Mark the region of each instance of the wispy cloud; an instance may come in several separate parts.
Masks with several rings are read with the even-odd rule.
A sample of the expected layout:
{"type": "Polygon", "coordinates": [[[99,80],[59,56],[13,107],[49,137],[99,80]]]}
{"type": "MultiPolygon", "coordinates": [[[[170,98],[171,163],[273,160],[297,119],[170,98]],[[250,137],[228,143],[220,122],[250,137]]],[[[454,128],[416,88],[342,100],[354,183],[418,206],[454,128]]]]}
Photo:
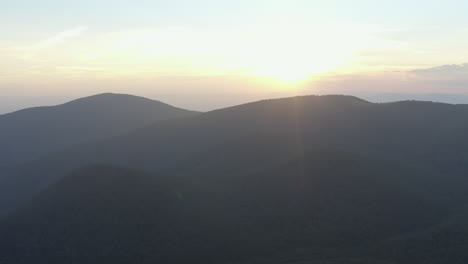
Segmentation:
{"type": "Polygon", "coordinates": [[[30,60],[34,58],[39,53],[45,50],[53,51],[50,48],[54,47],[59,44],[63,43],[70,39],[78,37],[88,30],[88,27],[83,26],[79,26],[74,28],[69,29],[54,35],[44,40],[37,42],[30,43],[29,45],[21,45],[5,47],[0,49],[0,56],[7,51],[10,55],[22,60],[30,60]]]}
{"type": "Polygon", "coordinates": [[[333,75],[327,76],[309,85],[309,91],[324,93],[349,93],[353,91],[368,92],[391,93],[452,93],[468,94],[468,63],[454,64],[408,70],[402,69],[398,71],[383,71],[370,74],[351,74],[333,75]]]}
{"type": "Polygon", "coordinates": [[[45,40],[38,43],[36,46],[40,48],[45,47],[49,47],[63,42],[71,38],[77,37],[81,35],[86,31],[88,30],[88,28],[84,26],[80,26],[70,29],[66,30],[51,37],[45,40]]]}
{"type": "Polygon", "coordinates": [[[59,70],[63,70],[78,71],[103,71],[107,69],[103,68],[89,67],[79,66],[57,66],[59,67],[55,67],[59,70]]]}
{"type": "Polygon", "coordinates": [[[413,73],[422,74],[468,74],[468,63],[464,63],[462,64],[455,64],[445,65],[429,68],[421,69],[417,69],[412,71],[413,73]]]}

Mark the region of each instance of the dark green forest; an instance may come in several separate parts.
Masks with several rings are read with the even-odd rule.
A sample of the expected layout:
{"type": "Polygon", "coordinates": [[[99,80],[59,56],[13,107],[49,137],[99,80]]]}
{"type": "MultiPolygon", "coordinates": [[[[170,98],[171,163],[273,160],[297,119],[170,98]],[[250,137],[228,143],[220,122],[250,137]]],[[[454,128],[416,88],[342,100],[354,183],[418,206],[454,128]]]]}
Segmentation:
{"type": "Polygon", "coordinates": [[[365,101],[355,97],[336,96],[307,96],[261,101],[199,114],[191,114],[154,122],[126,133],[66,146],[35,159],[25,160],[19,165],[1,167],[0,190],[0,263],[186,263],[241,264],[464,264],[468,258],[468,144],[468,106],[412,101],[378,104],[365,101]]]}

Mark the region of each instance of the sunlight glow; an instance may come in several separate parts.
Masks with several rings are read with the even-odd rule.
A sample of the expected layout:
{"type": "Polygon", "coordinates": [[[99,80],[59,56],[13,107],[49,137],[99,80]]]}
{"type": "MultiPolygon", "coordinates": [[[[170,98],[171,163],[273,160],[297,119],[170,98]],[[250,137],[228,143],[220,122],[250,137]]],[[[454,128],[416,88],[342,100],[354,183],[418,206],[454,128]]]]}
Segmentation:
{"type": "MultiPolygon", "coordinates": [[[[95,78],[157,78],[167,76],[244,76],[246,80],[252,78],[276,80],[279,86],[286,84],[297,85],[327,72],[334,71],[339,67],[351,63],[357,51],[370,45],[382,46],[388,43],[376,43],[371,35],[376,29],[368,26],[340,24],[294,25],[269,25],[232,28],[224,30],[214,28],[206,29],[191,27],[172,27],[133,29],[99,34],[89,34],[86,27],[73,28],[41,41],[13,49],[8,54],[12,62],[26,60],[35,68],[20,68],[21,64],[17,63],[17,75],[9,74],[10,78],[34,80],[41,78],[72,80],[95,78]]],[[[7,63],[10,71],[15,67],[14,63],[7,63]]]]}
{"type": "Polygon", "coordinates": [[[290,83],[299,83],[307,80],[319,74],[321,74],[334,69],[338,63],[334,63],[331,61],[322,60],[324,61],[318,61],[314,63],[309,63],[299,60],[296,61],[292,60],[286,60],[282,61],[278,61],[274,63],[262,65],[258,65],[254,71],[254,73],[260,75],[267,76],[278,79],[280,81],[290,83]]]}

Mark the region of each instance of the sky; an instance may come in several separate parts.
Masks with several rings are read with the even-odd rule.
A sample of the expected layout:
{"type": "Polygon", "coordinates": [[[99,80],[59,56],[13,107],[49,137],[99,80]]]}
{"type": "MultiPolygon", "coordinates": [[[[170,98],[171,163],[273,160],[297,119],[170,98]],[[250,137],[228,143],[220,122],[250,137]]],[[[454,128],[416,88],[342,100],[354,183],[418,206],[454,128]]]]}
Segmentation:
{"type": "Polygon", "coordinates": [[[114,92],[136,94],[199,110],[207,110],[265,97],[276,97],[297,94],[328,94],[332,93],[359,94],[468,94],[468,15],[468,1],[444,0],[407,1],[333,0],[324,1],[306,0],[191,0],[152,1],[86,0],[79,1],[55,0],[16,0],[3,3],[0,12],[0,113],[35,104],[57,103],[68,99],[105,92],[114,92]]]}

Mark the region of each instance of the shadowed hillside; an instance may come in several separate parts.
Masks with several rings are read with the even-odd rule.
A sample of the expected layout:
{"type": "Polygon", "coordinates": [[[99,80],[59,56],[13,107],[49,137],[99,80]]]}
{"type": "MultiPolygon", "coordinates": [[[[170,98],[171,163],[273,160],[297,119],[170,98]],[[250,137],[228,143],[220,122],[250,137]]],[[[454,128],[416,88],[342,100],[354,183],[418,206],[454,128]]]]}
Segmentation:
{"type": "Polygon", "coordinates": [[[467,215],[464,208],[468,198],[467,156],[468,144],[464,139],[468,133],[468,106],[409,101],[385,104],[373,104],[350,96],[307,96],[258,102],[210,112],[187,118],[162,121],[122,136],[76,146],[7,171],[1,183],[1,209],[9,215],[0,226],[2,247],[13,253],[4,256],[6,263],[30,263],[34,259],[44,259],[48,263],[66,263],[71,256],[83,263],[155,263],[339,263],[425,263],[461,263],[468,234],[462,227],[467,215]],[[117,168],[93,167],[76,172],[70,177],[62,178],[73,171],[90,163],[103,163],[146,170],[150,173],[117,168]],[[134,184],[145,186],[141,188],[127,189],[134,184]],[[111,219],[125,219],[122,223],[111,219]],[[99,244],[105,245],[101,252],[99,244]]]}
{"type": "Polygon", "coordinates": [[[365,158],[332,151],[321,151],[304,155],[285,164],[279,164],[272,169],[228,180],[169,175],[160,176],[122,168],[103,166],[92,166],[77,171],[46,190],[1,223],[0,228],[0,246],[5,252],[0,259],[1,263],[34,263],[38,260],[48,263],[136,263],[225,263],[229,261],[248,261],[257,257],[285,254],[284,259],[293,261],[295,254],[289,253],[298,248],[308,248],[308,253],[302,257],[313,260],[335,256],[347,257],[353,249],[371,242],[380,241],[415,230],[422,230],[438,223],[447,212],[440,202],[433,200],[428,192],[418,190],[416,186],[402,186],[402,181],[415,177],[411,169],[396,168],[392,165],[365,158]]]}
{"type": "Polygon", "coordinates": [[[115,94],[102,94],[80,99],[59,106],[31,108],[0,116],[0,166],[4,166],[34,159],[51,152],[60,150],[68,146],[84,142],[89,140],[106,138],[126,133],[134,129],[143,127],[160,120],[194,115],[194,112],[181,109],[156,101],[136,96],[115,94]]]}
{"type": "MultiPolygon", "coordinates": [[[[305,151],[327,148],[373,156],[443,173],[450,169],[450,175],[443,180],[454,180],[468,173],[468,143],[464,139],[468,131],[468,106],[420,102],[403,102],[384,104],[373,104],[354,97],[344,96],[306,96],[301,97],[262,101],[206,113],[189,118],[164,121],[121,137],[81,145],[40,159],[18,168],[4,177],[2,185],[5,203],[23,194],[30,196],[31,192],[42,188],[74,169],[90,163],[99,162],[160,171],[206,175],[220,175],[240,173],[268,168],[279,162],[284,162],[305,151]],[[15,193],[9,197],[10,189],[15,189],[15,193]]],[[[454,190],[453,195],[468,195],[454,190]]]]}

